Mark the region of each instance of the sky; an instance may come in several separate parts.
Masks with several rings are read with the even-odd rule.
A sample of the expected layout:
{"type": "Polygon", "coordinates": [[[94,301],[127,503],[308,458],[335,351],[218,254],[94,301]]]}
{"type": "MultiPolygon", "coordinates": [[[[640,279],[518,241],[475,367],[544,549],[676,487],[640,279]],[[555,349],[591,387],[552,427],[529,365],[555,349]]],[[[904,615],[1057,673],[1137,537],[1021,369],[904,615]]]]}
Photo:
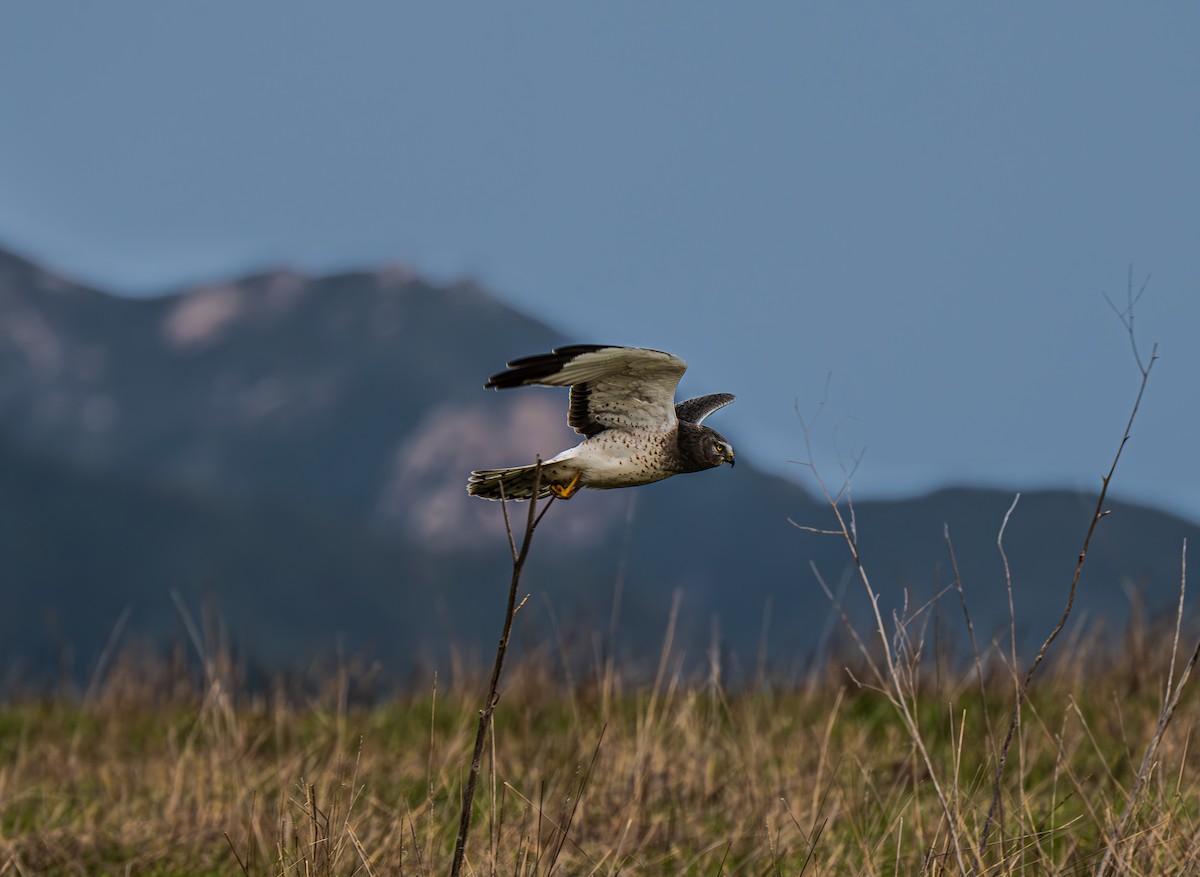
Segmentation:
{"type": "Polygon", "coordinates": [[[1097,2],[970,4],[658,2],[413,4],[365,0],[346,5],[295,0],[63,2],[7,5],[0,17],[0,243],[66,274],[127,295],[146,295],[274,266],[321,272],[404,264],[436,280],[471,279],[579,341],[666,348],[690,361],[682,392],[734,392],[739,400],[712,421],[746,459],[812,487],[800,419],[820,415],[809,430],[815,460],[828,481],[841,480],[839,465],[862,455],[852,486],[858,496],[901,496],[947,484],[1096,489],[1116,450],[1140,380],[1126,331],[1107,303],[1149,280],[1134,322],[1143,359],[1157,341],[1159,355],[1113,491],[1200,519],[1200,344],[1200,4],[1097,2]]]}

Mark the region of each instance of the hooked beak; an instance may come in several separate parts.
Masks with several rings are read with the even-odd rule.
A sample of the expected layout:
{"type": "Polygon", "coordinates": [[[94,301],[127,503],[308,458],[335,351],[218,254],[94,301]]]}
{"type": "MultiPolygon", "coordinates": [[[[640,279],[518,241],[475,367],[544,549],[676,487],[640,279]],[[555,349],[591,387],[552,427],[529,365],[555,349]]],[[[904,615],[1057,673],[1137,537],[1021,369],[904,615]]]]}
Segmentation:
{"type": "Polygon", "coordinates": [[[734,451],[731,446],[727,446],[727,460],[732,468],[735,464],[735,460],[734,451]]]}

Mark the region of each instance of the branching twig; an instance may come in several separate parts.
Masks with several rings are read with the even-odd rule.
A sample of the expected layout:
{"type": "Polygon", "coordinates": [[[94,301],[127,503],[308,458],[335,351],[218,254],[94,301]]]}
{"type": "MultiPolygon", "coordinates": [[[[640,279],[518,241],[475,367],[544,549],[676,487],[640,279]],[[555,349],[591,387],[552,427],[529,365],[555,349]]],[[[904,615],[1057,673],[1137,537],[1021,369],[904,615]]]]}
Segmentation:
{"type": "Polygon", "coordinates": [[[553,495],[549,498],[539,514],[537,498],[541,484],[541,461],[539,458],[534,473],[533,486],[524,533],[519,552],[516,548],[507,512],[507,501],[502,497],[506,530],[513,553],[512,575],[505,616],[486,699],[480,712],[470,771],[464,794],[459,827],[450,877],[459,877],[464,860],[466,840],[470,831],[474,793],[481,767],[482,756],[493,714],[499,699],[497,691],[517,607],[517,595],[522,571],[528,556],[533,535],[542,518],[553,502],[553,495]]]}
{"type": "Polygon", "coordinates": [[[822,478],[814,461],[811,442],[811,430],[816,418],[806,421],[800,417],[808,461],[800,463],[810,469],[822,495],[835,516],[836,526],[831,529],[843,538],[849,551],[854,569],[865,590],[873,613],[875,630],[881,641],[884,667],[875,669],[875,673],[882,678],[884,686],[880,689],[899,714],[912,741],[924,764],[930,782],[941,806],[960,873],[967,873],[959,826],[923,740],[910,698],[912,693],[906,686],[878,604],[879,595],[872,586],[860,552],[853,502],[848,499],[849,482],[861,459],[861,452],[848,468],[843,466],[844,481],[836,493],[832,492],[822,478]],[[843,515],[841,504],[842,497],[847,497],[848,513],[843,515]]]}
{"type": "Polygon", "coordinates": [[[1110,484],[1125,447],[1131,436],[1133,424],[1137,416],[1153,366],[1157,359],[1157,343],[1152,348],[1149,361],[1144,364],[1138,352],[1133,329],[1133,309],[1145,289],[1145,283],[1136,295],[1132,292],[1132,277],[1130,277],[1127,294],[1128,304],[1124,310],[1114,309],[1128,333],[1141,379],[1138,391],[1123,434],[1108,471],[1102,479],[1101,490],[1078,557],[1064,609],[1058,623],[1046,638],[1026,672],[1016,694],[1008,728],[1000,751],[994,780],[992,800],[981,831],[980,850],[986,848],[1000,800],[1008,753],[1019,721],[1021,708],[1028,694],[1030,685],[1049,648],[1064,628],[1070,616],[1088,550],[1099,521],[1109,513],[1104,506],[1110,484]]]}
{"type": "Polygon", "coordinates": [[[1132,276],[1132,266],[1130,266],[1127,284],[1126,306],[1119,309],[1106,292],[1102,293],[1107,303],[1125,327],[1130,340],[1132,351],[1139,370],[1144,374],[1149,370],[1143,364],[1137,345],[1134,329],[1134,309],[1147,289],[1152,274],[1148,274],[1135,295],[1133,291],[1132,276]]]}

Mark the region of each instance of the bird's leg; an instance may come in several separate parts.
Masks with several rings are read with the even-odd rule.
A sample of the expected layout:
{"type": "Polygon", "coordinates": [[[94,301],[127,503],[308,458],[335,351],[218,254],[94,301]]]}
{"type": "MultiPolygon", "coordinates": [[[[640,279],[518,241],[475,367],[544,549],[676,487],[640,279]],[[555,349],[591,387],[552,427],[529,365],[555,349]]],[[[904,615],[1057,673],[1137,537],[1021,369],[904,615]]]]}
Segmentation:
{"type": "Polygon", "coordinates": [[[548,488],[552,495],[558,498],[566,500],[571,498],[580,489],[581,471],[577,471],[570,481],[566,486],[562,486],[555,484],[550,484],[548,488]]]}

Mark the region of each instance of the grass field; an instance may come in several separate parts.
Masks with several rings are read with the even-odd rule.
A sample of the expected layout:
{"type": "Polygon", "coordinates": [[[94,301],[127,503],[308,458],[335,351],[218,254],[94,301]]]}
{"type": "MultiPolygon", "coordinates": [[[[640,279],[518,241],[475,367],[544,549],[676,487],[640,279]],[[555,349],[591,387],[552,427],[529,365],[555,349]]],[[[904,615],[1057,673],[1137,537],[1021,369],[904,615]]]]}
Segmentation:
{"type": "MultiPolygon", "coordinates": [[[[551,655],[520,659],[509,671],[484,763],[466,874],[904,874],[927,873],[1094,874],[1119,823],[1161,713],[1168,674],[1178,683],[1186,653],[1170,669],[1173,632],[1134,625],[1121,644],[1079,638],[1039,677],[1023,707],[1002,787],[998,820],[984,849],[978,843],[993,796],[998,751],[1014,702],[1014,680],[999,658],[953,670],[931,657],[913,655],[904,668],[907,701],[920,741],[887,693],[856,685],[837,664],[785,685],[763,680],[734,693],[707,677],[685,678],[667,646],[655,682],[632,688],[613,670],[568,685],[551,655]]],[[[118,660],[86,697],[17,699],[0,709],[0,874],[442,874],[448,871],[484,680],[465,678],[372,706],[354,707],[355,670],[337,670],[317,695],[249,694],[231,663],[214,659],[202,674],[181,659],[148,661],[129,653],[118,660]]],[[[1190,735],[1200,718],[1200,702],[1185,692],[1107,865],[1114,874],[1194,873],[1200,848],[1200,807],[1190,735]]],[[[870,672],[859,655],[858,678],[870,672]]]]}

